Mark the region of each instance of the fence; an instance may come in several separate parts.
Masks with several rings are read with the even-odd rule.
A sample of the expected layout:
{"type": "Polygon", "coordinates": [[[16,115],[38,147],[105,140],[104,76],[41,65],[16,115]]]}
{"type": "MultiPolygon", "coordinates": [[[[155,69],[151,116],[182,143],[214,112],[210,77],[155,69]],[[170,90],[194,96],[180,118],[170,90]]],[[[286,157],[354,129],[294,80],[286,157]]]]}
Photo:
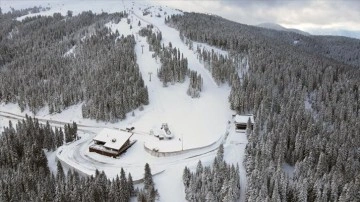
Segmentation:
{"type": "Polygon", "coordinates": [[[213,147],[215,145],[217,145],[216,148],[220,146],[221,143],[224,143],[229,134],[229,133],[227,130],[223,136],[222,136],[216,141],[208,145],[201,147],[194,148],[183,150],[174,151],[168,152],[163,152],[154,150],[149,148],[144,144],[144,148],[146,152],[147,152],[153,156],[160,157],[165,157],[174,156],[182,154],[184,154],[195,151],[213,147]]]}

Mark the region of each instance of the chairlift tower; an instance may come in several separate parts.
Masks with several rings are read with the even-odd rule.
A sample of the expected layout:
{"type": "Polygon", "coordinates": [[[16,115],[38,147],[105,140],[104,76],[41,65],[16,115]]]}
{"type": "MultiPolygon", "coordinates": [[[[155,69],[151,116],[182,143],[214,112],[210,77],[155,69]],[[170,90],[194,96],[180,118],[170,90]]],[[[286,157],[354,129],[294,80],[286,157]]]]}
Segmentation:
{"type": "Polygon", "coordinates": [[[152,72],[148,72],[149,76],[149,80],[151,83],[151,78],[152,72]]]}

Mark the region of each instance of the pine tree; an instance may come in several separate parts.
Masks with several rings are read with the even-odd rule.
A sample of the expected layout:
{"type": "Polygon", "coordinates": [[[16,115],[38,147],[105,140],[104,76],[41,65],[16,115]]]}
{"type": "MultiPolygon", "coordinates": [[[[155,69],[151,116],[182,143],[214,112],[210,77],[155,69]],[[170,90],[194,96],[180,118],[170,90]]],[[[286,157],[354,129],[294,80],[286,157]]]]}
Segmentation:
{"type": "Polygon", "coordinates": [[[120,198],[124,200],[124,201],[128,201],[130,198],[130,192],[127,180],[125,174],[125,172],[122,167],[121,169],[120,176],[120,198]]]}
{"type": "Polygon", "coordinates": [[[145,166],[144,182],[144,188],[145,190],[149,190],[150,187],[154,187],[154,183],[152,179],[152,176],[150,167],[148,163],[146,163],[145,166]]]}
{"type": "Polygon", "coordinates": [[[185,167],[184,170],[183,175],[182,179],[183,177],[183,181],[185,188],[188,188],[190,183],[191,175],[189,168],[185,167]]]}
{"type": "Polygon", "coordinates": [[[216,202],[216,197],[215,199],[214,195],[212,191],[208,191],[206,195],[205,200],[207,202],[216,202]]]}
{"type": "Polygon", "coordinates": [[[134,188],[132,176],[129,172],[128,177],[128,181],[127,179],[128,184],[127,182],[128,189],[130,193],[130,197],[133,196],[135,196],[136,193],[134,188]]]}
{"type": "Polygon", "coordinates": [[[321,176],[325,173],[327,173],[328,168],[328,164],[326,160],[325,154],[322,152],[321,151],[318,162],[316,169],[317,175],[321,176]]]}
{"type": "Polygon", "coordinates": [[[220,144],[220,145],[217,152],[217,156],[216,157],[219,162],[222,162],[224,159],[224,148],[223,144],[220,144]]]}
{"type": "Polygon", "coordinates": [[[56,174],[57,181],[64,181],[65,179],[64,171],[62,165],[60,161],[57,161],[57,176],[56,174]]]}
{"type": "Polygon", "coordinates": [[[150,167],[148,163],[145,164],[144,182],[144,188],[145,196],[147,201],[154,201],[159,197],[159,193],[158,192],[156,188],[155,190],[155,185],[153,181],[150,167]]]}
{"type": "Polygon", "coordinates": [[[145,192],[142,190],[140,190],[137,196],[137,201],[140,202],[148,202],[148,200],[147,200],[145,192]]]}
{"type": "Polygon", "coordinates": [[[203,168],[201,160],[199,160],[196,168],[196,175],[197,177],[201,176],[201,175],[203,172],[203,168]]]}

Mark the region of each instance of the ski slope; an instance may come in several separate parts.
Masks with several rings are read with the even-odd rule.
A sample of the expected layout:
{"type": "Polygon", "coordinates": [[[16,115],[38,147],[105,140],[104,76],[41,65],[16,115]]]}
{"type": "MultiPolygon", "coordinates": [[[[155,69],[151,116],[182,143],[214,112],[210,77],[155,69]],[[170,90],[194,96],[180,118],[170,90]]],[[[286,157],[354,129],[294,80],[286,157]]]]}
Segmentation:
{"type": "MultiPolygon", "coordinates": [[[[182,180],[182,173],[185,166],[195,170],[197,162],[201,160],[204,165],[210,165],[216,154],[216,149],[220,143],[224,143],[226,161],[240,165],[242,200],[244,200],[246,181],[245,171],[243,165],[244,151],[247,141],[245,134],[235,132],[231,119],[233,113],[230,109],[228,99],[230,88],[226,85],[218,86],[202,63],[199,62],[195,51],[190,49],[181,41],[178,31],[164,24],[165,15],[180,14],[182,12],[163,6],[159,6],[156,2],[140,1],[108,1],[104,2],[86,1],[41,1],[37,2],[25,1],[2,1],[1,6],[5,13],[7,7],[22,8],[39,5],[50,6],[50,10],[38,13],[42,15],[51,15],[55,12],[59,12],[65,15],[68,10],[72,10],[74,15],[91,9],[94,13],[127,11],[131,20],[132,30],[124,18],[117,24],[110,22],[106,24],[113,32],[118,31],[123,35],[134,34],[136,41],[135,50],[139,67],[146,86],[148,87],[150,105],[144,106],[144,110],[135,110],[133,117],[130,112],[124,121],[112,123],[83,119],[81,115],[81,103],[71,107],[58,114],[50,115],[46,106],[35,117],[59,123],[77,121],[82,139],[73,143],[60,147],[56,152],[56,157],[69,167],[77,170],[85,175],[94,174],[95,170],[104,170],[108,177],[112,178],[119,174],[121,166],[127,172],[131,172],[135,181],[143,177],[145,163],[149,163],[160,195],[160,201],[184,201],[185,195],[182,180]],[[177,47],[188,60],[189,69],[197,71],[203,77],[203,90],[198,98],[193,99],[186,94],[189,83],[189,78],[183,83],[177,83],[164,88],[156,74],[160,66],[160,61],[153,57],[145,38],[138,35],[137,31],[149,24],[153,24],[155,28],[162,32],[162,42],[166,46],[171,42],[173,47],[177,47]],[[88,148],[94,136],[104,128],[110,128],[123,129],[129,127],[135,127],[135,133],[132,139],[138,141],[126,153],[115,159],[89,152],[88,148]],[[157,131],[162,123],[167,123],[175,137],[168,141],[160,141],[153,136],[149,135],[150,130],[157,131]],[[162,152],[179,152],[179,156],[155,157],[145,151],[144,146],[150,149],[157,149],[162,152]],[[149,11],[151,15],[142,16],[145,9],[149,11]],[[180,151],[192,149],[185,153],[180,151]],[[137,26],[140,20],[142,26],[137,26]],[[158,13],[162,17],[155,17],[158,13]]],[[[16,104],[0,104],[0,126],[7,125],[8,119],[19,119],[26,114],[31,114],[28,109],[22,112],[16,104]],[[6,116],[3,112],[11,113],[6,116]]],[[[56,168],[54,153],[47,153],[49,160],[49,167],[56,168]]],[[[212,49],[220,54],[227,55],[226,51],[220,50],[205,44],[199,44],[208,50],[212,49]]],[[[70,49],[68,55],[73,55],[75,49],[70,49]]],[[[18,20],[23,20],[26,16],[21,16],[18,20]]],[[[194,50],[198,44],[194,42],[194,50]]],[[[31,16],[39,14],[28,14],[27,16],[31,16]]]]}

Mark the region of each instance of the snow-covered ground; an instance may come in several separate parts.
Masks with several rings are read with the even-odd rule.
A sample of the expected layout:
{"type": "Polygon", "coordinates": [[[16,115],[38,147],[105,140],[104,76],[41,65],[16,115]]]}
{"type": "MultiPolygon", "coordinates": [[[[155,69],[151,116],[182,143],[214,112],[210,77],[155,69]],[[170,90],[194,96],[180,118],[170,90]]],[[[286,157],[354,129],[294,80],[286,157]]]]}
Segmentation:
{"type": "Polygon", "coordinates": [[[70,49],[64,54],[64,57],[68,57],[71,56],[75,57],[75,53],[74,52],[76,48],[76,45],[74,46],[70,49]]]}
{"type": "MultiPolygon", "coordinates": [[[[178,31],[164,24],[164,16],[181,12],[162,6],[153,6],[157,3],[144,1],[54,1],[36,1],[36,3],[29,1],[1,1],[1,6],[4,12],[11,6],[17,9],[40,5],[52,8],[39,14],[44,15],[51,15],[55,12],[61,12],[64,16],[68,10],[72,10],[75,15],[82,11],[91,10],[96,13],[103,12],[119,12],[124,10],[128,12],[132,27],[127,23],[127,19],[123,19],[117,24],[110,22],[105,25],[111,29],[125,35],[134,34],[137,42],[135,47],[137,59],[144,81],[148,88],[150,104],[142,110],[135,110],[133,117],[130,112],[124,121],[114,123],[98,122],[81,117],[81,103],[71,107],[58,114],[50,115],[45,107],[35,116],[44,121],[49,120],[53,124],[61,125],[65,122],[77,122],[79,127],[82,138],[78,141],[61,147],[56,151],[56,157],[66,164],[86,174],[93,174],[96,169],[104,170],[108,177],[113,177],[120,173],[120,167],[132,173],[134,180],[141,179],[144,172],[144,164],[149,162],[153,174],[159,174],[154,176],[154,180],[159,191],[161,201],[184,201],[185,194],[182,182],[182,173],[185,166],[195,169],[197,163],[200,159],[204,165],[210,165],[216,154],[216,149],[222,140],[224,140],[225,154],[225,160],[231,163],[239,164],[240,169],[242,192],[244,197],[246,183],[245,172],[242,162],[244,157],[244,151],[247,141],[245,134],[235,132],[233,124],[229,122],[233,113],[229,108],[228,97],[230,89],[227,85],[219,86],[215,83],[210,74],[198,60],[195,50],[198,44],[194,43],[194,50],[190,50],[180,39],[178,31]],[[200,98],[193,99],[186,94],[189,83],[188,79],[183,83],[178,83],[164,87],[155,74],[160,66],[159,60],[153,58],[145,38],[137,34],[140,28],[152,23],[156,29],[161,30],[164,44],[168,45],[170,41],[173,46],[178,48],[188,60],[189,68],[200,73],[203,79],[203,90],[200,98]],[[89,152],[88,148],[94,136],[103,128],[123,128],[135,126],[135,134],[131,139],[137,141],[127,152],[115,159],[89,152]],[[167,123],[171,131],[176,136],[171,140],[160,141],[153,136],[149,135],[150,130],[157,131],[162,123],[167,123]],[[155,157],[145,151],[144,145],[151,149],[155,148],[162,152],[171,152],[192,149],[191,152],[181,153],[175,156],[161,157],[155,157]],[[143,9],[149,10],[151,14],[143,16],[143,9]],[[227,132],[229,137],[224,139],[227,132]],[[141,27],[137,25],[141,20],[141,27]],[[150,82],[149,73],[152,73],[150,82]],[[159,13],[162,17],[156,17],[159,13]]],[[[9,119],[20,118],[26,114],[32,114],[27,110],[22,113],[16,104],[0,104],[0,126],[7,126],[9,119]]],[[[56,169],[55,158],[55,153],[47,153],[50,169],[56,169]]],[[[199,44],[209,50],[213,49],[220,54],[227,54],[226,52],[204,44],[199,44]]],[[[67,55],[72,54],[74,49],[70,49],[67,55]]],[[[39,15],[37,14],[30,14],[26,16],[39,15]]],[[[25,15],[17,19],[22,20],[25,15]]]]}

